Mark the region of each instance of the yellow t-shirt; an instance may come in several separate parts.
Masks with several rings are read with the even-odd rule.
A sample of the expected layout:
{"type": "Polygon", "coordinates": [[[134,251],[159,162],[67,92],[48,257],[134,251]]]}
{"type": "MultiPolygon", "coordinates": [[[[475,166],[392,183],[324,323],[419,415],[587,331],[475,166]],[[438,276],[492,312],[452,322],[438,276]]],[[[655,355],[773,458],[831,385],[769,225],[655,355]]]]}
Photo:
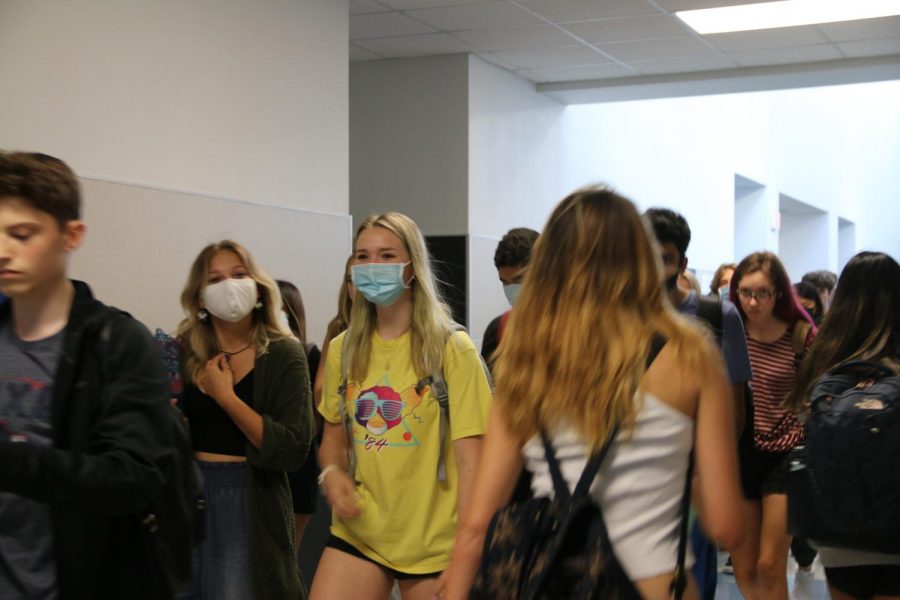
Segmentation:
{"type": "MultiPolygon", "coordinates": [[[[447,482],[438,482],[440,434],[440,407],[428,386],[418,395],[414,387],[421,378],[414,372],[410,356],[410,337],[408,333],[394,340],[385,340],[373,333],[368,372],[363,382],[348,381],[345,408],[352,421],[352,445],[357,461],[355,476],[362,501],[362,515],[346,521],[333,516],[331,533],[350,544],[372,560],[391,569],[412,574],[424,574],[443,570],[448,564],[457,522],[457,473],[452,441],[485,433],[491,401],[491,391],[474,344],[465,332],[455,332],[445,345],[443,374],[448,389],[450,426],[446,442],[445,458],[447,482]]],[[[318,410],[329,423],[340,424],[341,351],[344,338],[342,334],[329,343],[322,399],[318,410]]]]}

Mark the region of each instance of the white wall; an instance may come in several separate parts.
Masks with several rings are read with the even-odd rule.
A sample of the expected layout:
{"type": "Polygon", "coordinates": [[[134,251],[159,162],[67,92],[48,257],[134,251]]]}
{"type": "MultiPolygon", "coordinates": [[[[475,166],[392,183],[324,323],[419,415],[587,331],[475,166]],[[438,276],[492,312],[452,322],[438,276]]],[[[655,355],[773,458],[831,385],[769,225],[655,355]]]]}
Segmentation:
{"type": "Polygon", "coordinates": [[[566,108],[556,101],[536,92],[534,84],[471,56],[469,62],[469,181],[468,185],[469,277],[469,319],[471,334],[478,345],[489,321],[509,308],[493,263],[493,256],[499,239],[512,227],[529,227],[541,230],[551,209],[569,191],[564,154],[560,151],[567,144],[563,116],[566,108]]]}
{"type": "Polygon", "coordinates": [[[116,1],[6,0],[0,4],[0,148],[39,149],[66,159],[80,175],[162,187],[274,205],[346,214],[348,186],[347,45],[348,17],[347,2],[330,0],[243,2],[211,0],[116,1]]]}
{"type": "Polygon", "coordinates": [[[384,60],[352,63],[350,69],[350,197],[351,211],[357,223],[369,214],[393,210],[402,212],[413,218],[426,235],[463,235],[467,232],[468,156],[468,60],[466,55],[449,55],[418,59],[384,60]]]}
{"type": "Polygon", "coordinates": [[[170,327],[178,315],[176,289],[183,285],[187,265],[203,245],[227,232],[246,244],[276,276],[294,276],[305,297],[313,339],[320,339],[333,312],[344,260],[349,249],[348,184],[348,6],[345,0],[267,0],[260,2],[205,0],[116,1],[4,0],[0,4],[0,148],[43,151],[64,159],[83,178],[88,237],[73,263],[73,275],[86,279],[111,301],[147,320],[147,325],[170,327]],[[322,259],[322,240],[311,232],[328,237],[327,250],[339,256],[322,259]],[[184,200],[172,210],[165,210],[173,196],[184,200]],[[288,259],[310,263],[287,268],[283,261],[288,259]]]}
{"type": "MultiPolygon", "coordinates": [[[[900,109],[900,81],[852,86],[570,107],[567,113],[573,131],[581,131],[580,139],[566,149],[585,180],[608,181],[644,208],[654,205],[670,206],[686,215],[694,235],[688,252],[691,266],[706,269],[742,256],[734,256],[734,177],[736,173],[762,184],[761,201],[776,225],[779,193],[787,195],[828,213],[828,253],[815,268],[838,269],[838,216],[856,223],[857,249],[877,249],[900,257],[900,240],[895,225],[900,218],[900,109]]],[[[758,248],[778,249],[777,231],[760,230],[758,248]]]]}

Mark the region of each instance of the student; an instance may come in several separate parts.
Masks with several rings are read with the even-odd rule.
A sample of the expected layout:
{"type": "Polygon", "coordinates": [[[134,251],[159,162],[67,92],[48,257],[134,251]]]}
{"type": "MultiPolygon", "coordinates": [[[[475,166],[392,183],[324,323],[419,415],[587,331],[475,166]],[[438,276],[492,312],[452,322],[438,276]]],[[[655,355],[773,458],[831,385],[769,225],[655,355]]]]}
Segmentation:
{"type": "MultiPolygon", "coordinates": [[[[539,235],[537,231],[525,227],[510,229],[499,242],[494,255],[494,264],[505,295],[510,305],[514,306],[519,295],[531,255],[532,249],[539,235]]],[[[507,311],[490,322],[485,331],[483,338],[481,355],[489,366],[493,359],[493,354],[499,343],[509,311],[507,311]]]]}
{"type": "Polygon", "coordinates": [[[791,538],[787,533],[787,506],[785,473],[787,453],[803,439],[803,429],[795,414],[785,408],[784,402],[795,381],[798,362],[814,339],[816,330],[795,296],[785,269],[778,257],[770,252],[756,252],[740,261],[732,279],[730,296],[737,306],[744,322],[752,369],[751,387],[753,395],[753,446],[741,451],[741,475],[745,498],[744,512],[749,531],[745,542],[731,554],[736,581],[741,592],[748,599],[787,600],[787,559],[791,538]]]}
{"type": "Polygon", "coordinates": [[[0,599],[78,599],[165,598],[150,570],[150,557],[142,554],[140,513],[163,487],[163,476],[151,458],[166,454],[172,443],[168,428],[169,392],[159,355],[148,331],[133,318],[94,299],[88,285],[67,278],[69,256],[82,242],[86,227],[80,219],[80,190],[74,174],[61,160],[38,153],[0,152],[0,290],[9,299],[0,308],[0,599]]]}
{"type": "MultiPolygon", "coordinates": [[[[676,565],[682,497],[692,446],[696,456],[697,493],[705,530],[725,548],[732,548],[741,537],[741,520],[733,508],[739,500],[732,402],[718,352],[699,329],[675,313],[665,299],[658,253],[633,203],[606,188],[592,187],[575,191],[555,208],[537,243],[520,300],[512,313],[498,353],[496,399],[471,501],[461,519],[452,563],[442,578],[446,599],[466,598],[480,559],[484,535],[492,514],[507,501],[524,462],[535,472],[533,487],[536,496],[552,495],[552,486],[538,432],[548,433],[570,488],[584,468],[587,454],[603,445],[617,422],[621,427],[590,492],[602,508],[613,547],[620,563],[643,597],[649,600],[668,599],[676,565]],[[648,370],[645,366],[652,342],[659,334],[668,340],[648,370]],[[545,357],[558,357],[551,367],[545,357]]],[[[696,589],[690,577],[688,598],[696,598],[696,589]]]]}
{"type": "MultiPolygon", "coordinates": [[[[799,412],[808,411],[809,395],[816,380],[835,367],[852,360],[879,362],[900,374],[900,265],[888,255],[878,252],[861,252],[852,258],[842,271],[831,306],[816,340],[798,374],[788,405],[799,412]]],[[[900,599],[900,556],[820,546],[819,550],[832,600],[900,599]]],[[[873,456],[872,461],[878,461],[879,457],[873,456]]]]}
{"type": "Polygon", "coordinates": [[[724,300],[727,300],[729,296],[730,282],[737,264],[733,263],[722,263],[716,270],[711,281],[709,295],[714,296],[718,296],[724,300]]]}
{"type": "Polygon", "coordinates": [[[813,320],[818,327],[824,317],[824,306],[819,292],[811,283],[802,281],[793,286],[801,305],[807,312],[813,320]]]}
{"type": "Polygon", "coordinates": [[[813,285],[819,293],[823,307],[823,311],[827,312],[830,306],[832,296],[837,280],[836,274],[827,270],[819,270],[804,274],[801,281],[809,283],[813,285]]]}
{"type": "Polygon", "coordinates": [[[352,277],[357,293],[348,330],[329,343],[322,402],[318,408],[326,422],[319,458],[323,491],[334,512],[331,538],[319,562],[310,597],[318,600],[387,599],[396,580],[404,600],[431,599],[436,578],[449,562],[458,514],[463,514],[477,463],[492,395],[476,349],[465,332],[455,331],[448,308],[439,298],[423,236],[413,221],[402,214],[392,212],[368,217],[356,231],[352,277]],[[431,379],[442,375],[449,395],[449,423],[445,422],[431,379]]]}
{"type": "Polygon", "coordinates": [[[204,495],[207,507],[207,538],[195,553],[194,589],[180,598],[227,600],[299,599],[307,596],[297,568],[290,491],[286,471],[299,469],[306,457],[313,432],[309,379],[305,350],[280,322],[281,297],[276,283],[258,268],[245,247],[227,240],[205,246],[193,263],[180,300],[186,314],[177,331],[183,346],[185,389],[183,409],[189,423],[196,456],[204,477],[204,495]]]}
{"type": "MultiPolygon", "coordinates": [[[[741,433],[745,428],[744,386],[751,378],[751,369],[742,320],[735,306],[726,300],[703,298],[695,291],[688,291],[676,284],[677,278],[685,272],[688,262],[686,252],[691,239],[691,230],[685,218],[677,212],[663,208],[650,208],[644,214],[649,223],[660,246],[667,293],[669,300],[679,313],[703,320],[715,330],[725,363],[730,383],[736,418],[735,431],[741,433]]],[[[694,574],[700,588],[702,598],[710,600],[714,599],[717,580],[717,550],[704,536],[696,522],[692,532],[693,549],[698,558],[694,568],[694,574]]],[[[744,434],[745,439],[752,436],[752,430],[744,434]]]]}
{"type": "MultiPolygon", "coordinates": [[[[314,438],[304,463],[299,470],[288,472],[293,507],[295,528],[295,549],[299,552],[304,531],[316,509],[318,496],[317,479],[319,471],[316,456],[318,445],[314,438]]],[[[305,309],[300,291],[294,284],[283,280],[276,280],[282,299],[282,309],[279,316],[283,318],[282,325],[286,326],[301,344],[306,352],[309,373],[316,373],[320,361],[321,353],[316,345],[307,342],[305,309]]],[[[312,393],[310,396],[310,414],[313,414],[312,393]]]]}

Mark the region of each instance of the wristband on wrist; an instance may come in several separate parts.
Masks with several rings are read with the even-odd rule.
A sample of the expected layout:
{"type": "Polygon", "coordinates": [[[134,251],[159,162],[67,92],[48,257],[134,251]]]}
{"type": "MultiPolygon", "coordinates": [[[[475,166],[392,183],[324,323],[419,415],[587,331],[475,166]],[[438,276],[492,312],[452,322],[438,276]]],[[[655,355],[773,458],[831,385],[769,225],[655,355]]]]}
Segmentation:
{"type": "Polygon", "coordinates": [[[329,473],[333,470],[336,470],[340,468],[337,464],[330,464],[322,469],[317,479],[319,487],[320,486],[324,485],[324,482],[327,475],[329,473]]]}

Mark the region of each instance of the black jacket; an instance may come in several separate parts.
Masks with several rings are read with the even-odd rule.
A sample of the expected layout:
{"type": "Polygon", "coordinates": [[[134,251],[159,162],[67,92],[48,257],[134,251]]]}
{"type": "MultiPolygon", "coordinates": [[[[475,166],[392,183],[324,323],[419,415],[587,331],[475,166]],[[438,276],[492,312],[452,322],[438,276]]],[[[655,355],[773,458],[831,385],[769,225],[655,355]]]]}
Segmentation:
{"type": "MultiPolygon", "coordinates": [[[[138,552],[140,528],[137,516],[162,487],[163,478],[154,461],[172,445],[167,418],[169,391],[158,351],[145,327],[125,313],[109,307],[94,299],[87,285],[76,281],[74,299],[63,337],[62,350],[54,382],[52,413],[53,447],[37,447],[22,443],[0,442],[0,489],[50,504],[60,600],[160,598],[145,558],[138,552]],[[100,340],[101,324],[110,324],[101,330],[110,335],[100,340]]],[[[10,301],[0,308],[0,324],[10,318],[10,301]]]]}

